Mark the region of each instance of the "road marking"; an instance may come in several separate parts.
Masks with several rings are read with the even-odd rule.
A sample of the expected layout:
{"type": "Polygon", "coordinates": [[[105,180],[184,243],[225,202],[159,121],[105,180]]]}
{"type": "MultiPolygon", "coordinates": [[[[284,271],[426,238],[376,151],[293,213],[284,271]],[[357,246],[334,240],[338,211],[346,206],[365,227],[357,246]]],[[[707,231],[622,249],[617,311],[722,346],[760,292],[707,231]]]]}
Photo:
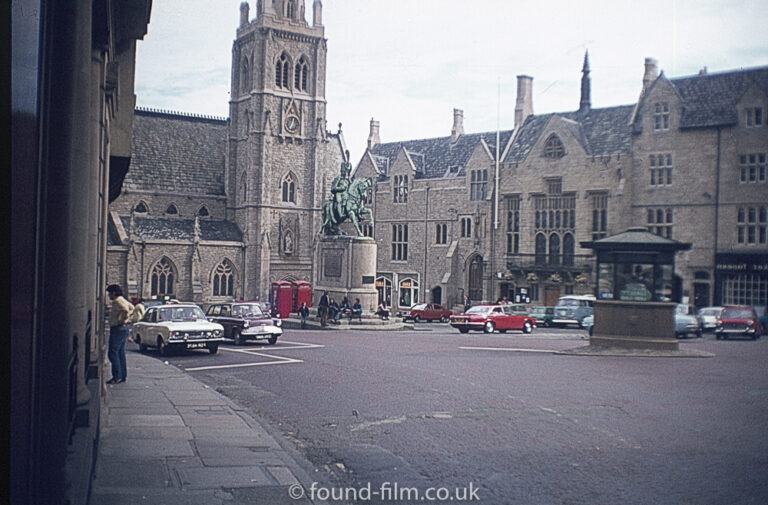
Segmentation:
{"type": "MultiPolygon", "coordinates": [[[[267,347],[262,347],[256,348],[260,351],[284,350],[293,349],[303,349],[324,348],[324,345],[287,341],[282,341],[289,344],[293,344],[295,345],[283,346],[279,344],[267,347]]],[[[245,348],[237,347],[223,346],[219,349],[237,352],[249,353],[258,352],[256,351],[252,351],[245,348]]]]}
{"type": "Polygon", "coordinates": [[[547,353],[553,353],[557,351],[552,350],[535,349],[513,348],[480,347],[468,346],[460,346],[459,349],[472,350],[480,350],[499,351],[522,352],[547,353]]]}
{"type": "Polygon", "coordinates": [[[303,363],[303,360],[271,355],[252,353],[269,358],[279,358],[275,360],[264,362],[244,363],[225,365],[217,365],[198,367],[185,368],[184,371],[195,371],[219,369],[237,368],[268,365],[275,365],[299,363],[303,363]]]}

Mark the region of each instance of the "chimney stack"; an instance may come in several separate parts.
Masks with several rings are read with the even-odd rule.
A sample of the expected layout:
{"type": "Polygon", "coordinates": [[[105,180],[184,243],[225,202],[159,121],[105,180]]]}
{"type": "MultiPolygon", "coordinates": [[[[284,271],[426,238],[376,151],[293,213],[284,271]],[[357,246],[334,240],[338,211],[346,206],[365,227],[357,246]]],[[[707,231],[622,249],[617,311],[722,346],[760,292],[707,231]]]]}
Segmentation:
{"type": "Polygon", "coordinates": [[[517,96],[515,110],[514,126],[517,130],[523,124],[527,117],[533,114],[532,93],[532,77],[523,75],[517,75],[517,96]]]}
{"type": "Polygon", "coordinates": [[[457,109],[453,109],[453,126],[451,132],[451,142],[456,142],[460,136],[464,134],[463,119],[463,110],[457,109]]]}
{"type": "Polygon", "coordinates": [[[249,5],[247,1],[245,1],[240,4],[240,28],[246,27],[249,23],[249,5]]]}
{"type": "Polygon", "coordinates": [[[645,58],[645,71],[643,79],[643,93],[658,76],[658,63],[656,59],[650,58],[645,58]]]}
{"type": "Polygon", "coordinates": [[[380,126],[380,122],[375,120],[371,117],[370,125],[370,129],[369,136],[367,142],[368,149],[371,150],[375,146],[381,143],[379,133],[380,126]]]}

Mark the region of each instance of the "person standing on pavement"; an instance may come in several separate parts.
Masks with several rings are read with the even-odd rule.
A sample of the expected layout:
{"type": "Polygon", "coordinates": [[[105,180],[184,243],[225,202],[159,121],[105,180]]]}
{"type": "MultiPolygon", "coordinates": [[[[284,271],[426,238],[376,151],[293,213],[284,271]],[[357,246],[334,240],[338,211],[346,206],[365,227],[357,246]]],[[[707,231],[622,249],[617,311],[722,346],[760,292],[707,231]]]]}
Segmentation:
{"type": "Polygon", "coordinates": [[[302,304],[298,311],[299,314],[301,319],[301,329],[305,329],[306,321],[307,318],[309,314],[309,309],[305,302],[302,302],[302,304]]]}
{"type": "Polygon", "coordinates": [[[324,291],[319,301],[318,306],[318,314],[320,317],[321,326],[325,327],[327,323],[328,312],[329,308],[329,303],[328,292],[324,291]]]}
{"type": "Polygon", "coordinates": [[[109,324],[110,328],[108,348],[108,357],[112,366],[112,377],[106,384],[113,384],[125,382],[127,377],[127,368],[125,350],[126,341],[129,331],[129,325],[134,307],[131,303],[124,298],[122,290],[119,285],[113,284],[107,287],[108,298],[112,301],[109,314],[109,324]]]}
{"type": "Polygon", "coordinates": [[[134,308],[133,312],[131,316],[131,323],[136,323],[142,319],[146,311],[144,303],[146,301],[142,298],[138,298],[137,302],[134,304],[134,308]]]}
{"type": "Polygon", "coordinates": [[[467,296],[465,297],[464,306],[464,312],[466,313],[469,309],[471,306],[471,301],[469,297],[467,296]]]}

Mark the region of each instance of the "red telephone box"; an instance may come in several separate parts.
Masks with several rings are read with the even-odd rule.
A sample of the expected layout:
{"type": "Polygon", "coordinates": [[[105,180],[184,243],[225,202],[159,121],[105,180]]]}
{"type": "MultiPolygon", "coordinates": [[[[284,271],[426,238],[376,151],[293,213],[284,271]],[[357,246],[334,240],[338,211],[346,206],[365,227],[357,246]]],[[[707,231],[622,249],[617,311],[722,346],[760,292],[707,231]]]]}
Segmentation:
{"type": "Polygon", "coordinates": [[[298,312],[299,307],[301,307],[302,302],[306,302],[307,306],[310,307],[312,299],[312,288],[310,282],[300,280],[300,281],[293,281],[293,305],[292,312],[298,312]]]}
{"type": "Polygon", "coordinates": [[[281,318],[287,318],[290,314],[292,306],[292,282],[281,280],[272,283],[270,295],[272,306],[272,312],[281,318]]]}

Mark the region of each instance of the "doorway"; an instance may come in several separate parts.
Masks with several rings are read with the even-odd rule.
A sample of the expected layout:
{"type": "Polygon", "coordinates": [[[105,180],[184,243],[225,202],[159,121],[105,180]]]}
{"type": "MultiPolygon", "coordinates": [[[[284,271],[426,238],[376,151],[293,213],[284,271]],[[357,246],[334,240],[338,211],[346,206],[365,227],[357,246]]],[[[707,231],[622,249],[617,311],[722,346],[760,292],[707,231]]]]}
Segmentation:
{"type": "Polygon", "coordinates": [[[431,290],[432,302],[434,303],[442,304],[442,288],[439,286],[436,287],[431,290]]]}
{"type": "Polygon", "coordinates": [[[559,298],[561,291],[559,286],[545,286],[545,306],[554,306],[559,298]]]}

